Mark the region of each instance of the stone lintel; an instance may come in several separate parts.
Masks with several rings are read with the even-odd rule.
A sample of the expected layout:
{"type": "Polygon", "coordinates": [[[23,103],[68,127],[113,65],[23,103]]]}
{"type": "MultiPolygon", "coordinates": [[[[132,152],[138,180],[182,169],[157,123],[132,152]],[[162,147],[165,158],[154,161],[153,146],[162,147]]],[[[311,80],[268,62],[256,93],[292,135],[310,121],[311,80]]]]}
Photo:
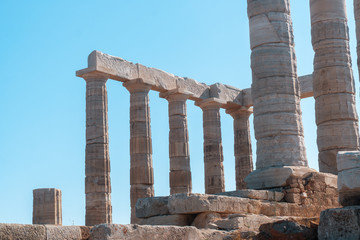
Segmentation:
{"type": "Polygon", "coordinates": [[[281,167],[271,167],[263,169],[256,170],[250,173],[245,179],[246,185],[247,183],[247,188],[252,189],[265,189],[276,188],[286,186],[287,180],[289,177],[294,176],[300,177],[310,172],[317,172],[316,170],[311,168],[299,166],[285,166],[281,167]]]}
{"type": "MultiPolygon", "coordinates": [[[[217,83],[210,85],[198,82],[193,79],[184,77],[179,77],[161,70],[154,68],[150,68],[140,64],[135,64],[118,57],[112,56],[95,50],[88,56],[88,68],[83,69],[76,71],[76,76],[84,78],[89,74],[95,73],[106,76],[107,78],[123,82],[131,81],[137,79],[142,79],[143,82],[151,85],[151,89],[160,92],[172,91],[176,88],[184,89],[184,91],[188,91],[192,94],[188,98],[194,101],[199,101],[210,98],[217,98],[225,102],[222,107],[227,108],[232,107],[232,105],[249,107],[253,106],[251,94],[251,88],[243,89],[242,90],[229,85],[217,83]]],[[[300,88],[301,90],[301,98],[313,97],[312,82],[312,74],[299,77],[300,88]]]]}

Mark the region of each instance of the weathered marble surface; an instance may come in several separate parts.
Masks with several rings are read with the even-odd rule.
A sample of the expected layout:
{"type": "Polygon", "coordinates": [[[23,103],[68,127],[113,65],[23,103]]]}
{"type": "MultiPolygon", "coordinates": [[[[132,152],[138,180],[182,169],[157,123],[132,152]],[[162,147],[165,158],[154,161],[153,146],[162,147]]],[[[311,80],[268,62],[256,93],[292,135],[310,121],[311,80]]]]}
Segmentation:
{"type": "Polygon", "coordinates": [[[336,161],[336,155],[338,151],[350,150],[359,150],[358,119],[355,104],[355,85],[351,65],[351,59],[349,45],[349,32],[347,22],[346,7],[345,0],[310,0],[311,20],[312,44],[315,52],[313,81],[313,87],[315,102],[317,133],[317,141],[319,152],[319,168],[321,172],[338,173],[336,161]]]}
{"type": "Polygon", "coordinates": [[[85,182],[86,204],[86,216],[85,225],[90,226],[102,223],[112,223],[111,189],[109,147],[108,124],[108,118],[107,91],[106,87],[107,77],[101,74],[94,73],[90,73],[83,76],[86,82],[86,138],[85,161],[85,182]]]}
{"type": "Polygon", "coordinates": [[[47,224],[62,225],[62,197],[61,190],[53,188],[44,188],[40,189],[33,189],[33,213],[32,224],[47,224]]]}
{"type": "MultiPolygon", "coordinates": [[[[118,57],[112,56],[95,50],[88,56],[88,68],[83,69],[76,72],[77,76],[82,77],[91,72],[100,73],[105,75],[111,79],[124,82],[140,78],[146,83],[152,86],[152,90],[163,92],[175,89],[182,89],[191,93],[190,99],[196,101],[209,98],[218,98],[222,101],[239,106],[251,107],[253,104],[251,88],[241,90],[235,87],[219,83],[214,84],[210,86],[190,78],[174,76],[174,75],[158,69],[146,67],[140,64],[135,64],[118,57]]],[[[307,75],[299,78],[301,93],[301,98],[312,97],[312,75],[307,75]]]]}
{"type": "Polygon", "coordinates": [[[318,230],[318,236],[319,240],[339,240],[360,239],[360,206],[349,206],[349,207],[329,209],[322,211],[320,217],[320,222],[318,230]]]}

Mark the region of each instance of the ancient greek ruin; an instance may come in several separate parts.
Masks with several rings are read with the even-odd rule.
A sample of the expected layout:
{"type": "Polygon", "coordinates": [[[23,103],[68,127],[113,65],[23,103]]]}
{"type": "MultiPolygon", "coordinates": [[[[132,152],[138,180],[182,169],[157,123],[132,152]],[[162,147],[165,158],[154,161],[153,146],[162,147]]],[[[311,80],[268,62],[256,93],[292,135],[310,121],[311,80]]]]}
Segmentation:
{"type": "MultiPolygon", "coordinates": [[[[303,76],[298,76],[294,37],[291,17],[290,0],[246,0],[250,34],[252,85],[245,89],[218,83],[208,85],[189,78],[174,75],[165,71],[135,63],[95,50],[88,57],[87,67],[76,72],[76,76],[86,81],[86,126],[85,191],[86,201],[85,226],[62,226],[61,191],[53,188],[34,190],[33,215],[33,225],[0,224],[0,239],[244,239],[360,239],[360,147],[355,85],[349,46],[349,27],[345,0],[309,0],[311,20],[311,40],[315,56],[313,60],[313,72],[303,76]],[[112,215],[108,114],[107,81],[119,81],[129,91],[130,115],[129,123],[130,133],[130,191],[131,225],[113,224],[112,215]],[[168,104],[169,138],[161,144],[168,144],[169,162],[169,196],[155,196],[149,91],[156,91],[168,104]],[[196,144],[203,147],[204,177],[205,193],[193,193],[192,186],[191,155],[190,151],[187,106],[190,102],[202,110],[203,142],[196,144]],[[315,107],[319,172],[309,167],[305,144],[302,114],[300,103],[303,98],[315,98],[315,107]],[[225,191],[223,138],[234,137],[234,153],[236,190],[225,191]],[[233,118],[233,136],[223,136],[221,130],[220,109],[233,118]],[[255,143],[251,143],[249,117],[253,114],[255,143]],[[253,162],[252,147],[256,143],[256,162],[253,162]]],[[[360,0],[354,0],[354,5],[358,47],[360,43],[360,0]]]]}

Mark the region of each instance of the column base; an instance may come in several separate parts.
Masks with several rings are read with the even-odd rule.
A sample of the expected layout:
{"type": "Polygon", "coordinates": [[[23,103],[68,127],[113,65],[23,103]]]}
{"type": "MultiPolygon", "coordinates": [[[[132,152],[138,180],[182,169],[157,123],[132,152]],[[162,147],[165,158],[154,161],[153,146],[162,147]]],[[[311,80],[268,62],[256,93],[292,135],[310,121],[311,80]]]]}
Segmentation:
{"type": "Polygon", "coordinates": [[[308,167],[296,166],[285,166],[281,167],[273,167],[262,169],[256,170],[250,173],[245,179],[246,184],[248,189],[263,189],[276,188],[286,186],[286,182],[288,178],[292,176],[296,176],[300,177],[307,173],[312,172],[317,172],[316,170],[308,167]]]}

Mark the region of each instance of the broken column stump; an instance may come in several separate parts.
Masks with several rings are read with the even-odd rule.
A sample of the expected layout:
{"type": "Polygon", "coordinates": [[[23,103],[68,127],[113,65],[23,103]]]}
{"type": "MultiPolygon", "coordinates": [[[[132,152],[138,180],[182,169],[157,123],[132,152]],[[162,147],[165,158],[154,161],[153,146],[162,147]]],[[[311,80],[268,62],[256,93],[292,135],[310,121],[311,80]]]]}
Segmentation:
{"type": "Polygon", "coordinates": [[[33,217],[32,224],[47,224],[62,225],[62,198],[61,190],[53,188],[43,188],[39,189],[33,189],[33,217]]]}

